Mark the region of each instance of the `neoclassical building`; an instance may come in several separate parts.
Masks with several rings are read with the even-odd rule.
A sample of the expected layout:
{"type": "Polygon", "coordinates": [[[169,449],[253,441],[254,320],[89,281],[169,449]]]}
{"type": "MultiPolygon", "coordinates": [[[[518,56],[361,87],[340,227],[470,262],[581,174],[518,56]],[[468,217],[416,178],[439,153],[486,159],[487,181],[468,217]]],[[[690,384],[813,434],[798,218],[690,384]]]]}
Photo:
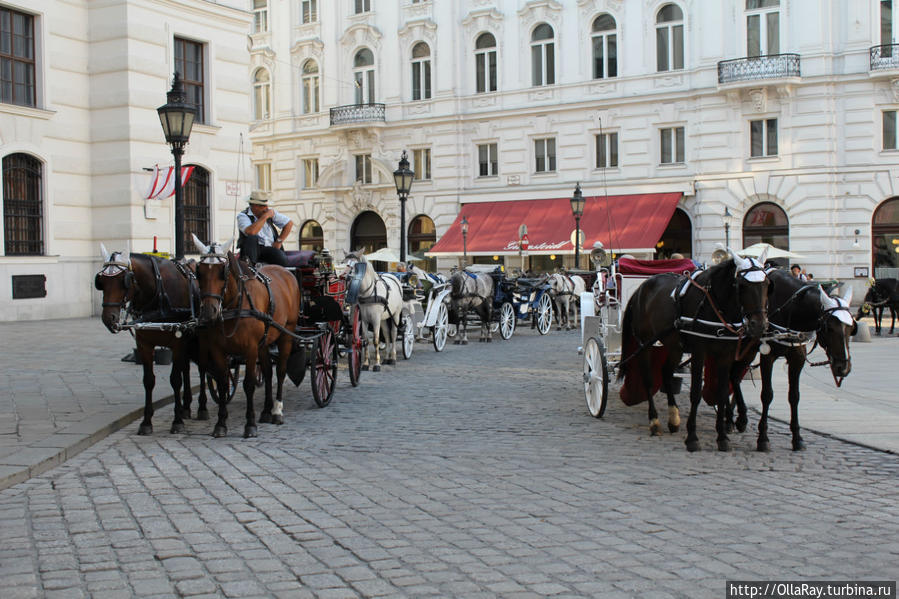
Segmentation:
{"type": "Polygon", "coordinates": [[[272,189],[279,207],[297,219],[300,245],[336,250],[399,245],[400,209],[391,175],[404,149],[417,176],[407,205],[408,251],[418,254],[440,239],[433,251],[441,267],[454,263],[466,252],[469,261],[517,261],[518,227],[527,224],[532,268],[572,264],[574,220],[567,202],[578,182],[587,198],[582,229],[585,247],[598,240],[614,250],[665,256],[676,251],[706,261],[718,241],[738,247],[764,240],[802,255],[801,265],[818,279],[853,280],[861,292],[866,275],[896,276],[899,241],[899,194],[894,190],[899,172],[899,53],[893,3],[846,0],[398,0],[253,0],[250,80],[253,86],[252,159],[257,184],[272,189]],[[526,202],[545,199],[553,218],[526,202]],[[459,235],[462,216],[470,223],[466,238],[459,235]]]}
{"type": "Polygon", "coordinates": [[[205,239],[231,233],[235,200],[227,191],[247,192],[250,182],[249,141],[245,142],[241,167],[241,140],[247,136],[251,98],[247,36],[253,17],[245,0],[0,0],[0,160],[2,167],[3,228],[0,235],[0,320],[41,319],[86,316],[98,312],[100,297],[90,282],[99,265],[99,242],[114,250],[151,251],[156,237],[158,251],[173,251],[173,199],[145,200],[153,169],[172,166],[172,156],[165,142],[156,108],[165,103],[175,70],[183,76],[189,98],[200,112],[183,161],[194,169],[185,189],[185,229],[205,239]]]}

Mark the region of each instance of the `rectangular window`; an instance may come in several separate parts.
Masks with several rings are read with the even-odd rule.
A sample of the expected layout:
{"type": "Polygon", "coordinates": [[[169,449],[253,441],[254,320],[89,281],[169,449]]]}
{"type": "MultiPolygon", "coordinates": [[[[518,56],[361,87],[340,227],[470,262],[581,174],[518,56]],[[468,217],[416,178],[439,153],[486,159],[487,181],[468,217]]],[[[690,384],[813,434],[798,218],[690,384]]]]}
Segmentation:
{"type": "Polygon", "coordinates": [[[595,136],[596,155],[596,168],[613,168],[618,166],[618,133],[609,133],[595,136]]]}
{"type": "Polygon", "coordinates": [[[365,12],[369,12],[371,10],[370,5],[370,0],[355,0],[355,14],[360,14],[365,12]]]}
{"type": "Polygon", "coordinates": [[[317,0],[302,0],[302,23],[304,24],[318,22],[317,0]]]}
{"type": "Polygon", "coordinates": [[[881,0],[880,6],[881,8],[880,27],[881,45],[890,45],[893,43],[892,22],[892,0],[881,0]]]}
{"type": "Polygon", "coordinates": [[[319,162],[317,158],[303,160],[304,168],[304,174],[303,187],[307,189],[313,188],[317,185],[319,173],[319,162]]]}
{"type": "Polygon", "coordinates": [[[883,150],[894,150],[899,149],[897,145],[897,111],[883,111],[883,150]]]}
{"type": "Polygon", "coordinates": [[[271,163],[264,163],[255,165],[256,175],[256,189],[267,191],[271,191],[272,188],[271,183],[271,163]]]}
{"type": "Polygon", "coordinates": [[[766,12],[747,15],[747,56],[755,57],[779,54],[779,11],[770,11],[766,12]]]}
{"type": "Polygon", "coordinates": [[[554,138],[548,138],[544,139],[535,139],[535,173],[554,172],[556,169],[556,151],[554,138]]]}
{"type": "Polygon", "coordinates": [[[253,0],[254,29],[254,33],[262,33],[268,31],[268,0],[253,0]]]}
{"type": "Polygon", "coordinates": [[[413,162],[414,180],[431,180],[431,151],[428,147],[424,149],[417,149],[413,150],[413,162]]]}
{"type": "Polygon", "coordinates": [[[367,154],[363,155],[355,155],[355,180],[364,184],[372,183],[372,174],[371,155],[367,154]]]}
{"type": "Polygon", "coordinates": [[[775,156],[778,154],[777,133],[777,119],[765,119],[765,120],[750,121],[750,153],[751,157],[775,156]]]}
{"type": "Polygon", "coordinates": [[[174,43],[175,66],[173,70],[181,75],[188,103],[193,105],[197,110],[196,123],[206,123],[204,101],[204,83],[205,79],[204,62],[204,44],[176,37],[174,43]]]}
{"type": "Polygon", "coordinates": [[[0,7],[0,102],[32,107],[36,106],[34,28],[34,16],[0,7]]]}
{"type": "Polygon", "coordinates": [[[661,164],[685,163],[685,138],[684,127],[674,127],[660,129],[660,160],[661,164]]]}
{"type": "Polygon", "coordinates": [[[495,49],[482,50],[477,52],[475,57],[476,61],[476,89],[477,93],[493,92],[497,90],[497,54],[495,49]]]}
{"type": "Polygon", "coordinates": [[[496,143],[478,145],[479,176],[483,177],[490,176],[495,176],[498,174],[497,147],[496,143]]]}

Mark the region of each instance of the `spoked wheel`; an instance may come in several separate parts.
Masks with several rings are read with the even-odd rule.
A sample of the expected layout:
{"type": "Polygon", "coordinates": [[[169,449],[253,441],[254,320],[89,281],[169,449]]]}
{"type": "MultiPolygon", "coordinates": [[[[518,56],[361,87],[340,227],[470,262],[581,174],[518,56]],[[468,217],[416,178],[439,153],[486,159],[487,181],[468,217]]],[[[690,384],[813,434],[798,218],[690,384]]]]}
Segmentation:
{"type": "Polygon", "coordinates": [[[359,306],[353,306],[349,319],[349,329],[347,333],[347,339],[348,347],[347,356],[350,380],[351,384],[355,387],[359,385],[364,347],[364,339],[362,333],[362,325],[359,306]]]}
{"type": "Polygon", "coordinates": [[[436,321],[432,329],[432,341],[436,352],[440,352],[444,349],[447,339],[449,326],[448,321],[448,311],[445,303],[440,303],[437,314],[436,321]]]}
{"type": "Polygon", "coordinates": [[[553,316],[552,305],[549,295],[545,293],[539,299],[537,307],[537,328],[541,335],[548,333],[551,328],[553,316]]]}
{"type": "Polygon", "coordinates": [[[331,330],[327,329],[314,344],[313,357],[311,366],[312,370],[311,382],[313,398],[318,407],[326,407],[331,400],[336,384],[338,361],[338,350],[336,340],[331,330]]]}
{"type": "Polygon", "coordinates": [[[597,418],[602,417],[607,405],[609,390],[609,370],[603,342],[595,337],[590,337],[585,344],[584,349],[583,374],[584,389],[587,406],[591,415],[597,418]]]}
{"type": "Polygon", "coordinates": [[[499,326],[502,339],[506,340],[510,339],[514,332],[516,324],[516,315],[513,305],[509,302],[505,302],[501,305],[500,314],[499,326]]]}
{"type": "Polygon", "coordinates": [[[408,360],[412,355],[414,350],[415,338],[413,316],[407,313],[403,315],[402,322],[403,330],[402,345],[403,357],[408,360]]]}

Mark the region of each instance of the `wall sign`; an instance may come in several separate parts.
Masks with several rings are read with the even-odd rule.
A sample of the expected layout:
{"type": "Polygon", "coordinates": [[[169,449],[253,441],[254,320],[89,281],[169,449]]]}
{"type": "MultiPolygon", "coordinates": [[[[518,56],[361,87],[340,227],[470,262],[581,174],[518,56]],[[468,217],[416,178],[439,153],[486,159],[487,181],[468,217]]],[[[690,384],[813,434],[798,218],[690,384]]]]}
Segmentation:
{"type": "Polygon", "coordinates": [[[41,298],[46,297],[46,276],[42,274],[36,275],[12,275],[12,299],[24,299],[41,298]]]}
{"type": "Polygon", "coordinates": [[[869,267],[854,267],[854,277],[859,278],[869,278],[869,267]]]}

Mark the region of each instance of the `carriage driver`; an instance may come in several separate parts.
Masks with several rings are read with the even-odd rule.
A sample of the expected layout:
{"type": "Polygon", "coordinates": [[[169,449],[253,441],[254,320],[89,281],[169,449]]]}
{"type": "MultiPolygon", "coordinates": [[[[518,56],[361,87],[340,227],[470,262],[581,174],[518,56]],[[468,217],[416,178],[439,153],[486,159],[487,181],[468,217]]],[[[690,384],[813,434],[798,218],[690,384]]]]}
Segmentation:
{"type": "Polygon", "coordinates": [[[240,234],[239,248],[241,253],[241,257],[254,264],[259,261],[282,266],[287,266],[287,258],[283,248],[283,241],[289,236],[294,224],[291,219],[269,207],[270,193],[259,190],[253,190],[250,195],[248,201],[249,207],[237,215],[237,223],[240,234]],[[277,227],[281,227],[280,234],[277,227]]]}

